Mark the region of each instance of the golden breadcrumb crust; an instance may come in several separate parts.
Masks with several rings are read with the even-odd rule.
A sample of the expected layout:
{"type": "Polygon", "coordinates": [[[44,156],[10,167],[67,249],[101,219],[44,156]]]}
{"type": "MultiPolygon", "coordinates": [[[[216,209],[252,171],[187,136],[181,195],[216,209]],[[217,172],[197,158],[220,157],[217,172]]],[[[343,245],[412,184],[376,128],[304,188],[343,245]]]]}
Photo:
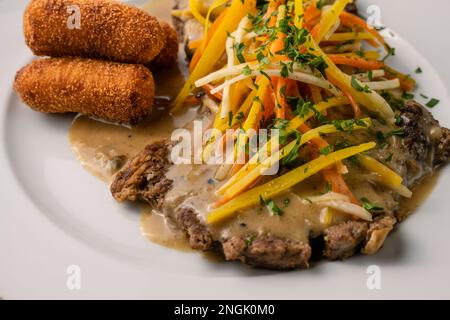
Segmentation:
{"type": "Polygon", "coordinates": [[[153,103],[155,91],[154,80],[151,72],[145,66],[134,64],[127,64],[80,58],[47,58],[34,61],[18,71],[15,79],[14,88],[23,101],[33,109],[40,112],[49,113],[58,113],[75,112],[94,116],[116,122],[134,124],[150,113],[153,103]]]}
{"type": "Polygon", "coordinates": [[[26,42],[35,55],[56,57],[67,56],[78,56],[104,59],[122,62],[147,64],[159,54],[165,45],[165,36],[157,19],[142,10],[119,2],[107,0],[32,0],[24,14],[24,31],[26,42]],[[68,10],[69,6],[77,6],[80,10],[80,29],[68,29],[67,22],[73,14],[68,10]]]}
{"type": "Polygon", "coordinates": [[[179,45],[178,36],[176,30],[170,26],[167,22],[161,20],[160,24],[164,34],[165,34],[165,45],[160,53],[151,63],[151,68],[157,69],[167,67],[173,64],[177,61],[178,55],[179,45]]]}

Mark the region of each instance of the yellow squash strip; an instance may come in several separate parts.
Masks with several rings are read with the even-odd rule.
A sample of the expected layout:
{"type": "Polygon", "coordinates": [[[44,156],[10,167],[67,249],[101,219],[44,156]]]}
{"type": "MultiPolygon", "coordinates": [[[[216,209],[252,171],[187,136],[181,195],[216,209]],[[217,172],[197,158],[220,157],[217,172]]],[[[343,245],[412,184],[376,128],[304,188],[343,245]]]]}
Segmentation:
{"type": "Polygon", "coordinates": [[[257,86],[257,90],[256,99],[254,99],[252,106],[246,119],[243,125],[241,130],[235,132],[235,136],[237,139],[237,143],[235,144],[234,153],[235,159],[240,159],[244,156],[246,143],[249,138],[248,134],[247,134],[250,129],[256,130],[258,126],[258,122],[260,121],[260,116],[262,112],[262,102],[266,93],[266,91],[270,83],[269,79],[265,77],[260,77],[256,82],[257,86]]]}
{"type": "Polygon", "coordinates": [[[377,173],[386,184],[393,187],[399,187],[402,183],[402,179],[399,175],[389,168],[378,161],[368,156],[364,155],[360,155],[359,158],[361,165],[366,169],[373,172],[377,173]]]}
{"type": "Polygon", "coordinates": [[[327,41],[338,42],[354,40],[374,40],[375,38],[372,34],[364,32],[360,33],[353,32],[350,32],[346,33],[335,33],[328,38],[327,41]]]}
{"type": "Polygon", "coordinates": [[[238,181],[243,178],[244,178],[246,174],[254,169],[260,162],[260,160],[265,160],[263,152],[264,150],[266,155],[270,154],[271,148],[272,143],[274,142],[273,138],[267,142],[264,146],[260,148],[260,151],[251,158],[240,170],[223,185],[217,190],[217,194],[223,194],[232,186],[238,181]]]}
{"type": "Polygon", "coordinates": [[[260,177],[264,171],[272,167],[276,162],[281,160],[285,158],[294,148],[297,142],[293,141],[287,145],[287,146],[271,155],[271,156],[258,165],[257,165],[247,174],[241,179],[236,182],[233,187],[228,189],[223,195],[224,199],[230,200],[240,193],[260,177]]]}
{"type": "Polygon", "coordinates": [[[295,0],[295,4],[294,2],[295,8],[295,18],[294,23],[296,27],[300,29],[303,28],[304,17],[303,0],[295,0]]]}
{"type": "Polygon", "coordinates": [[[372,149],[377,145],[374,141],[357,146],[351,147],[334,152],[326,156],[322,156],[279,177],[263,185],[254,188],[240,195],[224,205],[210,212],[207,218],[207,224],[217,224],[236,215],[238,210],[240,210],[259,204],[261,197],[266,200],[278,195],[320,171],[332,165],[337,162],[366,151],[372,149]]]}
{"type": "Polygon", "coordinates": [[[335,24],[347,4],[352,2],[354,0],[336,0],[330,9],[323,14],[320,23],[319,32],[316,37],[317,43],[320,43],[335,24]]]}
{"type": "MultiPolygon", "coordinates": [[[[315,128],[308,131],[306,133],[302,135],[300,144],[302,145],[319,136],[322,134],[328,134],[335,133],[339,131],[336,127],[335,125],[331,124],[329,125],[324,125],[320,127],[315,128]]],[[[372,122],[370,118],[366,118],[362,119],[359,119],[365,123],[365,125],[354,125],[352,129],[353,130],[358,130],[365,129],[369,128],[372,124],[372,122]]]]}
{"type": "MultiPolygon", "coordinates": [[[[210,17],[213,11],[221,6],[225,5],[228,1],[229,0],[214,0],[214,1],[209,8],[206,18],[206,21],[210,21],[210,17]]],[[[204,35],[203,39],[207,39],[207,37],[209,29],[209,23],[205,25],[204,35]]],[[[204,43],[206,43],[205,41],[204,43]]]]}
{"type": "Polygon", "coordinates": [[[354,53],[342,53],[332,54],[335,56],[341,56],[351,58],[364,58],[368,60],[377,60],[380,58],[380,54],[376,51],[367,51],[363,52],[362,56],[358,54],[354,53]]]}
{"type": "Polygon", "coordinates": [[[264,76],[257,81],[257,98],[253,103],[248,116],[243,126],[244,131],[246,132],[250,129],[255,129],[259,120],[259,114],[261,114],[262,106],[262,102],[264,98],[267,88],[270,84],[269,80],[264,76]]]}
{"type": "MultiPolygon", "coordinates": [[[[318,112],[322,112],[332,107],[348,104],[350,103],[346,97],[334,97],[336,98],[331,98],[314,106],[315,108],[318,112]]],[[[304,123],[315,115],[314,111],[310,110],[306,115],[302,116],[297,116],[292,119],[287,126],[287,130],[288,132],[296,130],[299,127],[304,123]]]]}
{"type": "MultiPolygon", "coordinates": [[[[238,110],[234,115],[233,120],[231,125],[232,129],[236,124],[238,124],[240,120],[235,117],[242,113],[244,115],[244,119],[247,116],[250,109],[253,103],[254,98],[256,95],[256,89],[253,89],[248,95],[247,97],[238,110]]],[[[226,123],[221,125],[218,129],[223,132],[229,127],[228,123],[226,123]]],[[[244,120],[243,118],[241,121],[244,120]]]]}
{"type": "Polygon", "coordinates": [[[193,86],[195,81],[207,75],[213,68],[217,61],[222,55],[225,50],[225,44],[228,32],[232,33],[238,26],[243,17],[248,13],[245,6],[250,0],[245,0],[244,5],[241,0],[233,0],[229,8],[217,30],[212,37],[205,49],[199,61],[187,80],[184,86],[178,95],[173,106],[173,111],[177,111],[181,107],[188,96],[190,91],[193,86]]]}
{"type": "MultiPolygon", "coordinates": [[[[260,176],[264,169],[267,168],[267,159],[260,164],[257,164],[258,153],[249,162],[225,184],[217,191],[217,194],[223,194],[225,198],[232,198],[234,195],[239,194],[240,190],[247,185],[245,181],[253,181],[260,176]]],[[[318,137],[323,134],[328,134],[335,133],[339,131],[334,124],[324,125],[310,130],[303,135],[298,146],[302,146],[313,139],[318,137]]],[[[372,122],[370,118],[366,118],[361,120],[366,124],[364,125],[355,125],[352,130],[358,130],[365,129],[371,126],[372,122]]],[[[272,138],[263,148],[270,150],[270,146],[272,142],[272,138]]],[[[295,142],[292,148],[288,148],[288,154],[295,145],[295,142]]],[[[292,143],[287,146],[291,146],[292,143]]],[[[285,157],[280,157],[281,159],[285,157]]]]}
{"type": "Polygon", "coordinates": [[[189,4],[190,10],[193,16],[205,27],[209,26],[209,24],[210,22],[201,15],[200,10],[200,5],[198,1],[199,0],[189,0],[189,4]]]}
{"type": "MultiPolygon", "coordinates": [[[[371,111],[378,113],[387,120],[393,122],[395,114],[388,103],[377,93],[373,89],[370,93],[360,92],[353,88],[351,84],[351,77],[340,70],[327,56],[317,44],[312,37],[308,37],[304,45],[308,52],[316,56],[321,56],[324,60],[328,67],[327,66],[326,72],[336,80],[346,87],[346,88],[358,102],[371,111]]],[[[359,84],[364,87],[362,83],[359,84]]]]}

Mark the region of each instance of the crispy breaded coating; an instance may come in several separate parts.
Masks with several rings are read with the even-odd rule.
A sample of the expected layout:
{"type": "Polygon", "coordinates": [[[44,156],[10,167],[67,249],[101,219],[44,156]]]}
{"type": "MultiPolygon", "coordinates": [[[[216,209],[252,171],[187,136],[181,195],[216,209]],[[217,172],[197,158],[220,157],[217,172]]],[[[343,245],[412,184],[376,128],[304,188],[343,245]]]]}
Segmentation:
{"type": "Polygon", "coordinates": [[[151,62],[150,67],[153,69],[157,69],[167,67],[173,64],[177,61],[178,56],[179,42],[177,33],[175,29],[170,26],[167,22],[161,21],[160,24],[164,34],[165,34],[165,45],[163,49],[157,57],[151,62]]]}
{"type": "Polygon", "coordinates": [[[81,58],[48,58],[34,61],[17,72],[15,80],[14,88],[23,101],[33,109],[40,112],[49,113],[60,113],[75,112],[94,116],[115,122],[135,124],[142,118],[148,115],[152,107],[155,93],[154,80],[151,72],[144,65],[118,63],[81,58]]]}
{"type": "Polygon", "coordinates": [[[147,64],[159,54],[165,45],[165,36],[157,19],[142,10],[116,1],[104,0],[32,0],[26,9],[24,16],[24,31],[26,42],[35,55],[56,57],[67,56],[77,56],[104,59],[120,62],[147,64]],[[73,8],[79,8],[79,29],[77,29],[77,11],[73,8]]]}

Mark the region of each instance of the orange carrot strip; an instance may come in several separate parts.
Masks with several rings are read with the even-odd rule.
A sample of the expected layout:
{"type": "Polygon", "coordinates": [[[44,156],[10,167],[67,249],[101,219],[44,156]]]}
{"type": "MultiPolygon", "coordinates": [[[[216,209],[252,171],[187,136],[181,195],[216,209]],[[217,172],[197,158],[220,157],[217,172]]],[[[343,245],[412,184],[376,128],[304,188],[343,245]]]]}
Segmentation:
{"type": "Polygon", "coordinates": [[[213,97],[221,101],[222,101],[223,97],[223,96],[222,92],[218,92],[214,94],[211,93],[211,92],[214,88],[214,86],[210,84],[207,84],[202,86],[202,89],[205,90],[205,91],[208,96],[213,97]]]}
{"type": "Polygon", "coordinates": [[[305,24],[309,24],[311,21],[315,20],[320,19],[321,14],[321,10],[318,9],[314,0],[311,4],[306,7],[304,14],[305,24]]]}
{"type": "Polygon", "coordinates": [[[361,110],[358,104],[346,86],[339,82],[328,74],[327,73],[328,79],[329,81],[340,89],[348,99],[350,102],[354,111],[355,118],[361,118],[361,110]]]}
{"type": "MultiPolygon", "coordinates": [[[[338,193],[348,196],[351,201],[356,204],[360,204],[349,188],[346,183],[342,176],[335,167],[331,167],[321,171],[322,175],[327,182],[331,184],[332,191],[338,193]]],[[[315,157],[319,157],[319,150],[327,147],[330,145],[323,139],[318,137],[311,140],[315,147],[312,152],[315,157]]],[[[307,125],[303,124],[299,129],[300,131],[304,133],[311,130],[307,125]]]]}
{"type": "Polygon", "coordinates": [[[188,48],[192,50],[194,49],[198,49],[202,44],[203,43],[203,39],[196,39],[198,40],[193,40],[188,43],[188,48]]]}
{"type": "MultiPolygon", "coordinates": [[[[378,41],[386,47],[387,45],[384,38],[374,29],[369,26],[363,19],[359,18],[359,17],[347,12],[342,12],[340,16],[341,22],[343,25],[351,27],[358,26],[362,28],[373,35],[378,41]]],[[[371,45],[373,42],[372,40],[371,45]]]]}
{"type": "Polygon", "coordinates": [[[348,57],[343,55],[329,54],[327,55],[333,63],[340,65],[346,65],[362,69],[370,70],[374,70],[383,68],[385,64],[381,61],[369,61],[362,58],[356,57],[348,57]]]}
{"type": "Polygon", "coordinates": [[[189,71],[192,72],[199,61],[203,53],[203,48],[205,48],[207,44],[210,40],[218,28],[220,24],[224,18],[228,9],[225,9],[214,22],[211,27],[209,31],[206,39],[206,43],[203,43],[203,41],[202,41],[202,45],[196,50],[189,65],[189,71]]]}
{"type": "Polygon", "coordinates": [[[405,91],[409,92],[414,90],[416,86],[416,81],[410,76],[401,73],[394,69],[387,66],[384,67],[384,68],[386,72],[386,78],[391,79],[399,78],[401,88],[405,91]]]}

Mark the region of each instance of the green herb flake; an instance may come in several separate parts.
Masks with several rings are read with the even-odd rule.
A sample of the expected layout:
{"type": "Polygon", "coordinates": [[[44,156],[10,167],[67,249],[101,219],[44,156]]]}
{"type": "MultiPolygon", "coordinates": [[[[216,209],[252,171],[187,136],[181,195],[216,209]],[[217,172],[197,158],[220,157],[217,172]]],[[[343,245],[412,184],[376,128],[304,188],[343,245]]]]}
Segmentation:
{"type": "Polygon", "coordinates": [[[365,198],[361,198],[362,206],[363,208],[372,213],[377,212],[384,211],[384,208],[376,204],[372,203],[366,198],[364,197],[365,198]]]}
{"type": "Polygon", "coordinates": [[[242,73],[243,75],[250,76],[252,73],[252,71],[250,67],[248,66],[250,65],[247,65],[243,68],[242,73]]]}
{"type": "Polygon", "coordinates": [[[362,86],[356,78],[356,77],[353,76],[351,79],[351,84],[353,88],[360,92],[370,93],[371,91],[370,89],[367,85],[363,86],[362,86]]]}
{"type": "Polygon", "coordinates": [[[415,95],[411,93],[405,92],[402,94],[402,98],[406,100],[413,100],[415,97],[415,95]]]}
{"type": "Polygon", "coordinates": [[[426,106],[429,108],[432,108],[439,104],[440,102],[440,100],[433,98],[427,103],[426,102],[426,106]]]}
{"type": "Polygon", "coordinates": [[[271,214],[275,216],[275,215],[279,216],[283,214],[284,212],[282,209],[277,206],[273,200],[265,200],[261,195],[260,197],[260,201],[261,205],[267,208],[271,213],[271,214]]]}

